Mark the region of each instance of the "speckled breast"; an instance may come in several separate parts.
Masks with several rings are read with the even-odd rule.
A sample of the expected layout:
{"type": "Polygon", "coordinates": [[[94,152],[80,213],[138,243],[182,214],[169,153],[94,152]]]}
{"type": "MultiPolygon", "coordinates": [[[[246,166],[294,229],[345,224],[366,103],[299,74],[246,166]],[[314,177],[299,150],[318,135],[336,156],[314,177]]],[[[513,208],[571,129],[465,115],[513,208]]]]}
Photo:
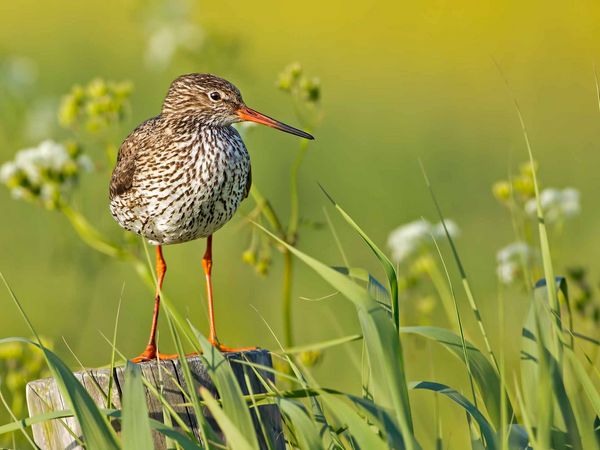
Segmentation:
{"type": "Polygon", "coordinates": [[[124,228],[142,235],[154,244],[174,244],[209,236],[229,221],[246,195],[250,171],[250,158],[241,138],[233,127],[205,127],[184,139],[174,142],[160,152],[153,152],[138,162],[142,170],[136,170],[133,187],[128,194],[129,198],[115,198],[111,204],[111,212],[124,228]],[[126,214],[119,203],[128,202],[126,214]]]}

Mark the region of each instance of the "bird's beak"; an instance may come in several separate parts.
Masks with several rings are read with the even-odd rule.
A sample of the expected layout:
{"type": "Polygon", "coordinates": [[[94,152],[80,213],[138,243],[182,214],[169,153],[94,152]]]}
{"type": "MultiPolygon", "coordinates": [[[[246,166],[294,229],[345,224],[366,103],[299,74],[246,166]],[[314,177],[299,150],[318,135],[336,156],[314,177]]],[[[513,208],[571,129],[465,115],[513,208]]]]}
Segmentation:
{"type": "Polygon", "coordinates": [[[244,121],[250,121],[265,125],[306,139],[314,140],[313,136],[305,132],[290,126],[271,118],[243,105],[236,112],[239,117],[244,121]]]}

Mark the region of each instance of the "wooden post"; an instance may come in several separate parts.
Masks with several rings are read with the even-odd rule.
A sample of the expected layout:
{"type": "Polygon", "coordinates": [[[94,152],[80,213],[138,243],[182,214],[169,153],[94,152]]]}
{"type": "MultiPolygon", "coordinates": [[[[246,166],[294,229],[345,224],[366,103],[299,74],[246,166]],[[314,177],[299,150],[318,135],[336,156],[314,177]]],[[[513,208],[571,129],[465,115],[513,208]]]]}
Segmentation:
{"type": "MultiPolygon", "coordinates": [[[[179,359],[160,361],[160,368],[156,361],[140,364],[144,377],[152,383],[165,397],[174,410],[193,431],[199,440],[199,434],[196,418],[192,408],[181,405],[187,403],[178,385],[187,390],[179,359]]],[[[40,448],[49,450],[70,449],[82,449],[79,442],[71,433],[81,437],[81,430],[75,418],[48,421],[33,425],[34,440],[40,448]]],[[[53,411],[69,409],[53,378],[48,378],[31,382],[27,385],[26,392],[29,415],[33,416],[53,411]]],[[[265,392],[264,387],[251,368],[236,361],[243,360],[272,368],[271,356],[268,351],[260,349],[246,352],[223,354],[231,363],[235,375],[244,394],[265,392]],[[245,377],[249,377],[250,390],[246,384],[245,377]]],[[[106,409],[110,369],[92,369],[75,373],[76,377],[90,394],[99,407],[106,409]]],[[[274,450],[284,450],[285,446],[279,410],[275,405],[265,405],[258,408],[265,431],[274,446],[274,450]]],[[[214,395],[218,395],[199,356],[192,356],[187,358],[192,374],[197,384],[210,390],[214,395]]],[[[111,395],[113,408],[120,408],[122,388],[124,384],[124,366],[114,368],[114,383],[111,395]]],[[[163,408],[159,401],[146,389],[146,397],[150,417],[163,423],[163,408]]],[[[253,420],[261,448],[267,448],[256,412],[252,411],[253,420]]],[[[161,450],[167,448],[164,435],[153,431],[154,448],[161,450]]],[[[204,414],[217,432],[222,436],[219,429],[207,410],[203,410],[204,414]]],[[[264,379],[274,380],[273,374],[263,370],[258,370],[264,379]]],[[[114,420],[113,425],[118,433],[120,430],[119,421],[114,420]]],[[[173,426],[178,428],[174,420],[173,426]]]]}

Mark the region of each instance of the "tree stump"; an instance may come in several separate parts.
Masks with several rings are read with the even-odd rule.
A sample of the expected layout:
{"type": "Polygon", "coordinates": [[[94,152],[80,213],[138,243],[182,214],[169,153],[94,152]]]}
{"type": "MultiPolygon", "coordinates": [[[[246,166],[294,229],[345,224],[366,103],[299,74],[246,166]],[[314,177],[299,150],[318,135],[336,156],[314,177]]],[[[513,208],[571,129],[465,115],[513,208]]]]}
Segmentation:
{"type": "MultiPolygon", "coordinates": [[[[160,370],[156,361],[141,363],[142,375],[160,391],[161,387],[164,396],[175,411],[192,430],[199,440],[200,436],[193,408],[181,405],[187,403],[178,385],[188,391],[179,359],[160,361],[160,370]]],[[[63,423],[78,436],[81,437],[81,430],[75,417],[58,419],[32,425],[34,440],[40,448],[51,450],[66,449],[70,450],[83,449],[63,423]]],[[[68,409],[68,405],[62,396],[53,377],[30,382],[25,390],[30,417],[48,412],[68,409]]],[[[265,392],[264,387],[251,368],[239,362],[244,360],[264,366],[272,367],[271,356],[268,351],[260,349],[246,352],[224,354],[231,364],[233,371],[244,394],[265,392]],[[246,382],[245,377],[249,377],[250,389],[246,382]]],[[[107,408],[108,387],[111,369],[91,369],[74,374],[89,393],[100,408],[107,408]]],[[[280,414],[276,405],[265,405],[258,408],[265,431],[274,446],[274,450],[284,450],[285,446],[280,414]]],[[[193,377],[198,385],[206,388],[214,395],[219,396],[199,356],[192,356],[187,358],[193,377]]],[[[114,368],[113,388],[111,394],[113,408],[121,409],[121,395],[124,382],[124,366],[114,368]]],[[[146,388],[146,397],[150,417],[163,423],[163,411],[161,403],[146,388]]],[[[264,438],[256,411],[251,409],[252,417],[260,446],[264,449],[268,448],[264,438]]],[[[154,449],[167,449],[163,434],[153,431],[154,449]]],[[[223,436],[206,408],[204,414],[218,434],[223,436]]],[[[273,374],[264,370],[257,370],[264,379],[274,380],[273,374]]],[[[120,425],[118,420],[114,420],[113,425],[118,433],[120,425]]],[[[173,421],[173,426],[178,429],[177,424],[173,421]]]]}

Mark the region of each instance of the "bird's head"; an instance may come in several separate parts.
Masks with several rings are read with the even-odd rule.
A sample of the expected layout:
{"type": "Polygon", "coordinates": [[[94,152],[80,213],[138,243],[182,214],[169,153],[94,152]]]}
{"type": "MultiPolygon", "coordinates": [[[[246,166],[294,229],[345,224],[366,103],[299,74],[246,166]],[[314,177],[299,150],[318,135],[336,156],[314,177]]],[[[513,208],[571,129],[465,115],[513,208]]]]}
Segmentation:
{"type": "Polygon", "coordinates": [[[266,125],[273,128],[308,139],[314,139],[312,135],[264,115],[246,106],[238,89],[231,83],[219,77],[209,74],[201,74],[195,73],[180,76],[172,82],[163,104],[162,115],[193,116],[198,118],[203,122],[212,126],[226,126],[243,121],[250,121],[266,125]]]}

